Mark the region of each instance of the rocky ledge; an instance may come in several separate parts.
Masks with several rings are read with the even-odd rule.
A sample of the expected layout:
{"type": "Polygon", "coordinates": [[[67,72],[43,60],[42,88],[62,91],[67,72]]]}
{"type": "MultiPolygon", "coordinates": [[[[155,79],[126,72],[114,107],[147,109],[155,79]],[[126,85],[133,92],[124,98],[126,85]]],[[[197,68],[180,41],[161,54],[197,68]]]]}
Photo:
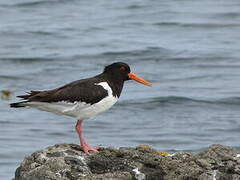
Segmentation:
{"type": "Polygon", "coordinates": [[[90,156],[86,155],[80,150],[78,145],[70,144],[58,144],[60,145],[51,146],[43,150],[37,151],[31,155],[26,157],[17,169],[15,173],[15,180],[91,180],[145,180],[162,180],[160,179],[169,180],[240,180],[240,153],[229,147],[221,145],[213,145],[202,152],[195,154],[187,152],[179,152],[172,154],[160,152],[146,145],[141,145],[135,148],[124,147],[119,149],[107,148],[102,148],[97,152],[91,154],[90,156]]]}

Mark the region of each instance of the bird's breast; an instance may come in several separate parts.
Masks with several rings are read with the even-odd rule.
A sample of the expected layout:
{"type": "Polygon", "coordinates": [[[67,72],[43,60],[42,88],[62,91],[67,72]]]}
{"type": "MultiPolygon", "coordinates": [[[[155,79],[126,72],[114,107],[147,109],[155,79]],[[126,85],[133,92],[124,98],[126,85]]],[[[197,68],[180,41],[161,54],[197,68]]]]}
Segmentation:
{"type": "Polygon", "coordinates": [[[69,110],[72,111],[70,112],[75,114],[73,115],[79,119],[87,119],[96,116],[96,115],[105,111],[112,107],[117,101],[118,99],[117,97],[113,96],[113,93],[111,88],[106,81],[94,84],[97,85],[102,86],[108,93],[109,94],[98,102],[94,104],[86,104],[82,105],[82,102],[77,102],[73,108],[73,109],[69,110]]]}

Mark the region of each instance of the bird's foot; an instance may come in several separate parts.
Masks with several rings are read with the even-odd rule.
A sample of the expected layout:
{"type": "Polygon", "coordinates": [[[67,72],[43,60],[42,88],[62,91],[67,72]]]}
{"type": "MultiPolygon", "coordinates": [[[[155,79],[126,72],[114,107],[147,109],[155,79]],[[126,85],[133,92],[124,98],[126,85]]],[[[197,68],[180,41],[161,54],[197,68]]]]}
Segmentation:
{"type": "Polygon", "coordinates": [[[89,151],[97,152],[100,147],[94,147],[96,148],[92,147],[89,147],[91,146],[84,144],[86,145],[84,145],[81,147],[82,151],[88,155],[90,155],[90,152],[89,151]]]}

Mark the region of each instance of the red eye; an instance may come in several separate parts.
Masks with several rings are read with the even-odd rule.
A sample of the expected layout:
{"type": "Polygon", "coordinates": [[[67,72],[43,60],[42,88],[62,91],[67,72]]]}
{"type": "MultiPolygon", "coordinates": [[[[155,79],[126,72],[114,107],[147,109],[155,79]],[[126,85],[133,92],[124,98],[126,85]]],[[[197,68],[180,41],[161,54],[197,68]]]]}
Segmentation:
{"type": "Polygon", "coordinates": [[[120,69],[121,71],[125,71],[127,69],[123,66],[121,66],[120,69]]]}

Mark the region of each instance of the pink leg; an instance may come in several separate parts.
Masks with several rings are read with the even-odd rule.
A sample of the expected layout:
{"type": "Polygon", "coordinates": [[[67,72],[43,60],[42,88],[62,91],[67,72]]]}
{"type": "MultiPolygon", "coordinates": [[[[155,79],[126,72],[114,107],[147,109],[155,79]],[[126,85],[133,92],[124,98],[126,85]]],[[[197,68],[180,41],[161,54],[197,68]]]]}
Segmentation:
{"type": "Polygon", "coordinates": [[[100,148],[98,147],[94,148],[89,146],[89,145],[85,139],[84,139],[83,135],[82,124],[83,120],[78,120],[76,124],[75,128],[79,136],[81,146],[82,150],[87,154],[90,155],[89,151],[93,151],[95,152],[100,148]]]}

